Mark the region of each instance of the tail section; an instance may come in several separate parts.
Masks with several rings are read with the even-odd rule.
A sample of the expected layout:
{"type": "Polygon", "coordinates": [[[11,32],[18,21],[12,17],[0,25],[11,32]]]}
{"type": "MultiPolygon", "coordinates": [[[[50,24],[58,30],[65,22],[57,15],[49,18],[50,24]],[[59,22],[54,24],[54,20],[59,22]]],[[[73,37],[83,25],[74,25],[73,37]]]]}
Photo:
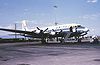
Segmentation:
{"type": "Polygon", "coordinates": [[[23,20],[22,23],[22,30],[26,30],[24,31],[28,30],[27,25],[27,20],[23,20]]]}

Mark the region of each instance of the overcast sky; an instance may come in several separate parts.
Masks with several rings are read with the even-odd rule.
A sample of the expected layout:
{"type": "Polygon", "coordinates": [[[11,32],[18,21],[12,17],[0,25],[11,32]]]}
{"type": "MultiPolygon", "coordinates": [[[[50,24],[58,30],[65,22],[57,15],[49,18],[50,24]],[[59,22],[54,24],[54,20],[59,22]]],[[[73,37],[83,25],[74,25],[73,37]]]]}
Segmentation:
{"type": "MultiPolygon", "coordinates": [[[[54,25],[54,23],[55,21],[59,23],[59,24],[76,23],[82,24],[84,26],[89,28],[90,30],[90,34],[100,35],[99,32],[100,34],[100,28],[99,30],[100,26],[100,0],[0,0],[0,27],[14,28],[13,27],[16,22],[18,26],[21,25],[21,21],[24,20],[28,20],[29,26],[36,27],[34,26],[39,26],[39,27],[43,26],[54,25]]],[[[1,34],[2,34],[1,30],[0,33],[1,34]]]]}

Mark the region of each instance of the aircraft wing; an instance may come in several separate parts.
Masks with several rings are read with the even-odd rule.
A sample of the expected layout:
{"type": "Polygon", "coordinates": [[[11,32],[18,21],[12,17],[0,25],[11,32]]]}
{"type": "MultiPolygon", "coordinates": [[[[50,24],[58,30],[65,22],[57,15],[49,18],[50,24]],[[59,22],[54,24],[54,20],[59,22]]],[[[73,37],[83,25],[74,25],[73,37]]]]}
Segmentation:
{"type": "Polygon", "coordinates": [[[42,36],[47,37],[48,33],[43,34],[45,33],[36,33],[34,29],[34,31],[26,31],[20,30],[8,29],[0,28],[0,30],[5,31],[17,33],[20,33],[20,35],[28,37],[37,38],[41,38],[42,36]],[[25,34],[26,34],[26,35],[25,36],[25,34]]]}
{"type": "Polygon", "coordinates": [[[8,29],[0,28],[0,30],[12,32],[19,33],[29,34],[33,34],[33,32],[31,31],[26,31],[20,30],[8,29]]]}

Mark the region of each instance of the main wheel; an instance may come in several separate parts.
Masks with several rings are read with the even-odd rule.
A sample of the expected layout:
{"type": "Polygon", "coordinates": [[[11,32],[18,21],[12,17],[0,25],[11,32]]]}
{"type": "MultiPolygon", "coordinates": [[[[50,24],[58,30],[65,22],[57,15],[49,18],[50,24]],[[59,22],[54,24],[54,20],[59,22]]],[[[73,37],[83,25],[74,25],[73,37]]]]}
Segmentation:
{"type": "Polygon", "coordinates": [[[81,39],[78,39],[78,42],[81,43],[81,39]]]}

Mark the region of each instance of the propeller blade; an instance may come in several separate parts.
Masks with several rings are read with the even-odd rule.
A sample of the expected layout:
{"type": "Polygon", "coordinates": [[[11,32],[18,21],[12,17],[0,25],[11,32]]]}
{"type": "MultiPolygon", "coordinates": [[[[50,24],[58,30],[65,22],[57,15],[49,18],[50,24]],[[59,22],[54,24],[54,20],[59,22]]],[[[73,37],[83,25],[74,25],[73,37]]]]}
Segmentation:
{"type": "Polygon", "coordinates": [[[52,30],[55,32],[55,30],[53,28],[52,30]]]}
{"type": "Polygon", "coordinates": [[[61,28],[60,31],[61,32],[63,32],[61,28]]]}
{"type": "Polygon", "coordinates": [[[48,29],[48,28],[43,31],[44,32],[48,30],[48,29]]]}
{"type": "Polygon", "coordinates": [[[42,30],[38,27],[37,28],[38,30],[42,30]]]}

